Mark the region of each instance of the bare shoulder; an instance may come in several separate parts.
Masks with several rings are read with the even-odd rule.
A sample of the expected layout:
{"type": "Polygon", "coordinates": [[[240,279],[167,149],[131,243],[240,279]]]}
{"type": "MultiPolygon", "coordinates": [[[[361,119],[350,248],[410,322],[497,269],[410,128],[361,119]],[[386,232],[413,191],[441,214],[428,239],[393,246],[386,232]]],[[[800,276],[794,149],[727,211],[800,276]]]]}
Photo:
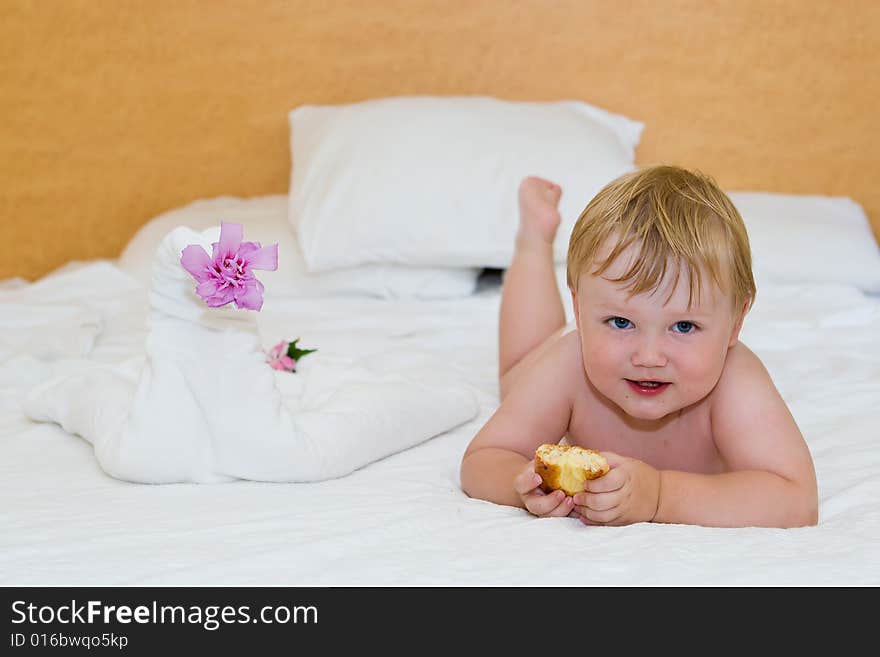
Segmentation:
{"type": "Polygon", "coordinates": [[[502,448],[518,452],[524,455],[531,455],[540,443],[558,441],[567,432],[570,419],[578,369],[582,361],[579,356],[579,341],[575,332],[574,337],[568,334],[562,335],[546,346],[533,362],[517,374],[496,411],[472,441],[466,454],[487,447],[502,448]]]}
{"type": "Polygon", "coordinates": [[[790,477],[798,466],[805,468],[809,458],[802,436],[787,405],[759,357],[742,343],[737,343],[728,353],[720,379],[712,394],[710,413],[713,439],[719,451],[732,469],[768,469],[790,477]]]}
{"type": "Polygon", "coordinates": [[[570,370],[575,371],[579,371],[582,367],[580,335],[577,330],[572,330],[561,335],[555,346],[555,352],[560,358],[565,359],[570,370]]]}
{"type": "Polygon", "coordinates": [[[741,387],[752,385],[758,383],[773,385],[769,374],[759,357],[742,342],[738,343],[729,349],[718,385],[719,389],[727,391],[736,390],[741,387]]]}
{"type": "Polygon", "coordinates": [[[558,382],[571,395],[575,393],[577,383],[583,380],[584,376],[580,337],[578,330],[573,330],[560,336],[548,351],[545,366],[559,377],[558,382]]]}
{"type": "Polygon", "coordinates": [[[737,342],[728,352],[718,383],[712,393],[710,408],[715,412],[727,409],[733,410],[752,403],[757,398],[764,398],[768,395],[780,396],[767,369],[755,353],[741,342],[737,342]]]}
{"type": "Polygon", "coordinates": [[[534,380],[536,375],[549,375],[557,377],[565,373],[575,374],[580,362],[580,358],[576,361],[571,360],[576,351],[579,355],[580,344],[577,331],[569,331],[566,327],[559,330],[515,365],[500,379],[500,391],[502,400],[514,389],[524,381],[534,380]]]}
{"type": "Polygon", "coordinates": [[[573,392],[572,385],[582,373],[582,362],[579,335],[576,330],[561,335],[551,342],[522,375],[516,386],[523,384],[533,388],[537,386],[554,390],[556,395],[568,398],[573,392]]]}
{"type": "Polygon", "coordinates": [[[766,399],[770,397],[781,399],[769,373],[758,356],[743,343],[739,342],[729,349],[721,375],[711,397],[710,410],[713,422],[731,417],[752,406],[757,399],[766,399]]]}

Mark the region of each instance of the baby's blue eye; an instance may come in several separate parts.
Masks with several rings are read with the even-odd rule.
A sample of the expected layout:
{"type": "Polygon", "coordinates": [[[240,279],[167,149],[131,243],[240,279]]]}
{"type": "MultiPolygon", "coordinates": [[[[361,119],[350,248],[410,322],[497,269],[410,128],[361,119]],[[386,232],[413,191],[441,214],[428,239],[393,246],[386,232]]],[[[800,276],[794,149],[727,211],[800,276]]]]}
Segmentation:
{"type": "Polygon", "coordinates": [[[676,322],[674,326],[677,332],[685,334],[692,332],[696,327],[694,324],[688,321],[680,321],[676,322]]]}
{"type": "Polygon", "coordinates": [[[613,327],[620,329],[624,329],[628,328],[631,324],[631,322],[625,318],[619,317],[614,317],[607,321],[609,321],[613,327]]]}

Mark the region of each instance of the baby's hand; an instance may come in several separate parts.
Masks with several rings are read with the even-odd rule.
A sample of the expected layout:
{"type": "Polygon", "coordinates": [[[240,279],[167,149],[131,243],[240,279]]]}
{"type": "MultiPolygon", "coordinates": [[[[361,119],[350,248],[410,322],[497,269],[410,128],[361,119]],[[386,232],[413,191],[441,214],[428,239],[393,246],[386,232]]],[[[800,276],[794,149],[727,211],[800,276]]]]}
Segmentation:
{"type": "Polygon", "coordinates": [[[534,515],[541,517],[561,517],[569,515],[574,509],[573,498],[566,496],[560,489],[547,494],[538,487],[542,481],[541,476],[534,471],[536,461],[532,460],[522,472],[514,478],[514,488],[528,511],[534,515]]]}
{"type": "Polygon", "coordinates": [[[652,521],[658,509],[660,488],[660,472],[641,460],[623,457],[611,452],[601,452],[608,462],[611,469],[605,476],[586,482],[586,491],[574,495],[575,510],[585,524],[594,525],[625,525],[640,522],[648,522],[652,521]]]}

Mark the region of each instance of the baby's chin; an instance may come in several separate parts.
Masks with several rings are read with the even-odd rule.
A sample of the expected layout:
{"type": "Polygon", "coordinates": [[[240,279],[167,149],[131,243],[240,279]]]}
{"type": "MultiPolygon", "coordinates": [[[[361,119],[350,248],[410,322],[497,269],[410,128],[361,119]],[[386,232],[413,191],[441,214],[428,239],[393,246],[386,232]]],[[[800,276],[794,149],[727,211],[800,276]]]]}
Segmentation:
{"type": "MultiPolygon", "coordinates": [[[[620,408],[620,410],[631,418],[643,421],[660,421],[669,416],[678,414],[685,406],[677,400],[653,398],[646,399],[632,398],[624,398],[622,399],[613,399],[614,403],[620,408]]],[[[668,390],[661,394],[667,394],[672,391],[668,390]]]]}
{"type": "Polygon", "coordinates": [[[622,411],[634,419],[646,421],[659,421],[673,414],[676,414],[682,409],[678,407],[672,408],[667,407],[659,408],[638,408],[631,404],[625,406],[618,404],[622,411]]]}

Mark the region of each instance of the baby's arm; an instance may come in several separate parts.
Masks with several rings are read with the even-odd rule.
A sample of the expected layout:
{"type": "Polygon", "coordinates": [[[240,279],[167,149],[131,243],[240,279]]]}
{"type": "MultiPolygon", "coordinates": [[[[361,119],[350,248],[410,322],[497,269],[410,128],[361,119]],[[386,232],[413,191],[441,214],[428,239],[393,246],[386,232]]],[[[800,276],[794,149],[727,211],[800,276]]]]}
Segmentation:
{"type": "Polygon", "coordinates": [[[810,452],[789,410],[758,357],[740,343],[732,348],[711,403],[711,425],[716,446],[730,472],[716,475],[704,475],[667,470],[661,473],[660,500],[654,521],[731,527],[746,526],[791,527],[817,524],[817,484],[810,452]]]}
{"type": "MultiPolygon", "coordinates": [[[[522,495],[528,482],[523,480],[535,450],[540,444],[557,442],[567,433],[572,407],[571,391],[575,388],[569,381],[578,369],[572,366],[581,362],[577,355],[573,360],[567,352],[578,345],[562,338],[551,347],[526,371],[522,373],[497,410],[470,443],[463,457],[461,467],[461,482],[463,490],[470,496],[505,505],[524,507],[522,495]]],[[[539,516],[547,513],[543,506],[539,509],[533,508],[528,509],[539,516]]],[[[548,496],[547,504],[551,504],[552,496],[548,496]]]]}

